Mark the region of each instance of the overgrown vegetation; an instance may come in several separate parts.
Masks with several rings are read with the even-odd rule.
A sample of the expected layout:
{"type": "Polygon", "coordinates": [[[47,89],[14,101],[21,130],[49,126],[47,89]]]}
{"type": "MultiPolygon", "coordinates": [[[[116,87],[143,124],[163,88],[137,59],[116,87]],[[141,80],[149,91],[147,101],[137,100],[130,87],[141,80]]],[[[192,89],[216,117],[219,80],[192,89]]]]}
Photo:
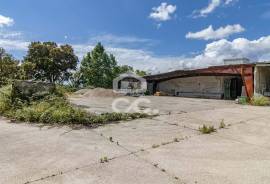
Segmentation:
{"type": "Polygon", "coordinates": [[[211,126],[203,125],[203,127],[199,127],[199,131],[203,134],[210,134],[217,131],[216,130],[214,127],[215,126],[211,126]]]}
{"type": "Polygon", "coordinates": [[[120,74],[128,72],[133,72],[141,76],[148,75],[145,71],[136,70],[132,67],[127,65],[119,66],[116,59],[112,54],[108,54],[102,44],[98,43],[94,49],[85,55],[81,63],[75,53],[71,45],[59,45],[54,42],[33,42],[29,44],[26,56],[20,61],[16,59],[2,48],[0,48],[0,87],[11,83],[15,80],[36,80],[60,84],[67,84],[74,89],[82,87],[86,87],[90,86],[95,87],[110,88],[112,87],[113,79],[119,76],[120,74]]]}
{"type": "Polygon", "coordinates": [[[18,79],[20,78],[20,72],[19,61],[18,61],[15,59],[2,48],[0,48],[0,87],[8,84],[13,81],[11,80],[18,79]]]}
{"type": "Polygon", "coordinates": [[[270,105],[270,101],[269,98],[262,96],[255,96],[251,99],[250,103],[255,106],[268,106],[270,105]]]}
{"type": "Polygon", "coordinates": [[[249,104],[247,103],[249,102],[247,97],[240,97],[236,100],[238,100],[238,104],[245,105],[249,104]]]}
{"type": "Polygon", "coordinates": [[[124,120],[128,120],[148,117],[148,114],[138,113],[105,113],[100,115],[87,113],[86,111],[80,108],[72,106],[66,99],[61,91],[54,94],[49,95],[42,99],[34,100],[30,102],[19,99],[12,99],[11,87],[10,85],[4,87],[0,89],[0,114],[5,116],[19,121],[36,123],[55,124],[79,124],[89,126],[93,126],[98,124],[102,124],[108,122],[124,120]]]}

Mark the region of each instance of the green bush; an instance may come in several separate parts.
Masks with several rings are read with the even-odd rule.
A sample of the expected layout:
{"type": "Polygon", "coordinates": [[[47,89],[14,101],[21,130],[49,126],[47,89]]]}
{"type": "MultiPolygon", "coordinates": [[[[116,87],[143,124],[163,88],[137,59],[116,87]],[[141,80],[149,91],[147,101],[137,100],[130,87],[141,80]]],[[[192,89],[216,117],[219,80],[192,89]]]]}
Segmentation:
{"type": "Polygon", "coordinates": [[[56,93],[39,100],[32,101],[29,103],[25,103],[16,98],[12,103],[11,90],[11,86],[6,86],[8,87],[0,88],[0,114],[17,120],[27,122],[37,123],[56,124],[54,123],[63,124],[80,124],[90,126],[93,124],[101,124],[114,121],[126,120],[149,117],[147,114],[137,113],[105,113],[100,115],[94,114],[90,114],[81,108],[72,106],[65,97],[63,91],[60,90],[56,93]]]}
{"type": "Polygon", "coordinates": [[[238,103],[242,105],[247,105],[248,103],[248,98],[246,97],[239,97],[238,99],[238,103]]]}
{"type": "Polygon", "coordinates": [[[7,86],[0,88],[0,113],[2,114],[7,111],[11,109],[11,85],[7,86]]]}
{"type": "Polygon", "coordinates": [[[255,106],[266,106],[270,105],[270,101],[269,98],[262,96],[255,96],[257,97],[254,96],[251,100],[251,104],[255,106]]]}
{"type": "Polygon", "coordinates": [[[214,127],[215,126],[209,126],[203,125],[203,127],[199,127],[199,131],[204,134],[210,134],[217,131],[216,130],[214,127]]]}

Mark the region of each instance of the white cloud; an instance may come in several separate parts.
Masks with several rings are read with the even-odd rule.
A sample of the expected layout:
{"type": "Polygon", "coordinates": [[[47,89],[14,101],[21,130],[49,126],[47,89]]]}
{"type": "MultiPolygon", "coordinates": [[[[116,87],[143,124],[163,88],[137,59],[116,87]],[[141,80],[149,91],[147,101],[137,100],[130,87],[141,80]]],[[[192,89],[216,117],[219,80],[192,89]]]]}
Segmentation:
{"type": "MultiPolygon", "coordinates": [[[[179,61],[184,58],[182,57],[160,56],[155,56],[152,52],[143,50],[141,49],[131,49],[120,47],[106,47],[107,51],[115,56],[119,64],[124,65],[129,65],[134,67],[134,68],[153,72],[151,73],[161,72],[165,72],[174,68],[175,64],[178,64],[178,60],[179,61]]],[[[72,45],[76,53],[79,57],[81,60],[85,54],[90,51],[94,48],[94,45],[88,44],[74,44],[76,45],[72,45]]]]}
{"type": "Polygon", "coordinates": [[[194,32],[189,32],[186,36],[186,38],[191,39],[208,40],[215,40],[229,37],[230,35],[243,32],[245,30],[241,25],[237,24],[233,25],[228,25],[225,27],[221,27],[215,30],[214,30],[212,25],[209,26],[209,27],[198,32],[192,33],[194,32]]]}
{"type": "Polygon", "coordinates": [[[238,38],[231,41],[224,39],[207,44],[202,54],[200,54],[192,58],[185,59],[183,62],[183,66],[187,66],[193,68],[200,68],[209,66],[214,65],[222,65],[224,59],[233,58],[249,58],[253,62],[270,60],[270,36],[262,37],[256,40],[249,40],[245,38],[238,38]]]}
{"type": "Polygon", "coordinates": [[[211,0],[211,1],[207,7],[200,10],[199,15],[203,17],[204,17],[213,12],[217,7],[221,5],[221,0],[211,0]]]}
{"type": "Polygon", "coordinates": [[[232,3],[239,1],[237,0],[225,0],[225,4],[228,5],[232,3]]]}
{"type": "Polygon", "coordinates": [[[171,15],[176,11],[177,7],[177,6],[167,4],[165,1],[164,3],[160,3],[162,4],[158,7],[154,7],[153,6],[152,11],[149,16],[149,17],[157,21],[167,21],[171,19],[171,15]]]}
{"type": "Polygon", "coordinates": [[[3,39],[13,39],[17,38],[17,39],[21,37],[22,33],[21,32],[9,31],[0,30],[0,38],[3,39]]]}
{"type": "MultiPolygon", "coordinates": [[[[180,69],[195,68],[201,68],[210,66],[215,65],[219,65],[223,64],[223,59],[234,58],[238,58],[245,57],[250,59],[255,62],[258,61],[265,61],[270,60],[270,35],[268,36],[262,37],[256,40],[249,40],[245,38],[238,38],[231,41],[224,39],[218,41],[214,41],[206,45],[203,51],[191,57],[181,56],[159,56],[149,51],[141,49],[129,49],[125,47],[118,47],[106,46],[106,50],[111,53],[115,55],[118,62],[123,65],[128,65],[132,66],[137,69],[145,70],[149,71],[153,73],[163,72],[180,69]]],[[[9,51],[22,51],[25,53],[30,42],[25,40],[21,38],[20,33],[19,35],[11,37],[6,38],[6,39],[0,36],[0,47],[2,47],[9,51]]],[[[82,59],[85,54],[93,49],[94,44],[73,44],[74,49],[77,55],[82,59]]]]}
{"type": "Polygon", "coordinates": [[[28,46],[30,42],[24,41],[25,40],[20,40],[4,39],[0,39],[0,47],[1,47],[7,50],[8,51],[26,51],[28,46]]]}
{"type": "Polygon", "coordinates": [[[20,32],[14,31],[10,31],[0,30],[0,46],[8,51],[23,51],[27,50],[27,49],[29,42],[25,41],[22,37],[22,33],[20,32]]]}
{"type": "Polygon", "coordinates": [[[193,18],[202,17],[207,17],[209,13],[210,14],[216,10],[216,8],[217,8],[222,5],[228,5],[238,1],[239,0],[211,0],[208,5],[208,6],[199,10],[195,10],[193,13],[193,18]]]}
{"type": "Polygon", "coordinates": [[[152,44],[156,41],[149,39],[144,38],[140,38],[133,36],[119,36],[111,34],[101,34],[103,35],[99,35],[92,37],[90,41],[93,42],[100,42],[104,44],[113,45],[133,44],[152,44]]]}
{"type": "Polygon", "coordinates": [[[12,18],[3,16],[4,15],[0,15],[0,27],[9,26],[13,25],[14,24],[14,20],[12,18]]]}
{"type": "MultiPolygon", "coordinates": [[[[268,36],[259,38],[258,40],[249,40],[244,38],[240,38],[230,41],[224,39],[207,44],[205,48],[201,54],[197,54],[193,57],[175,56],[158,56],[151,52],[143,50],[137,49],[118,48],[106,47],[107,51],[115,55],[117,60],[120,64],[124,64],[132,66],[138,69],[151,71],[152,73],[156,73],[163,72],[180,69],[195,68],[201,68],[216,65],[222,65],[224,59],[233,58],[238,58],[245,57],[250,59],[255,62],[258,61],[265,61],[270,60],[270,35],[268,36]]],[[[85,55],[85,53],[93,49],[94,45],[80,44],[78,45],[73,45],[76,52],[81,58],[85,55]]]]}

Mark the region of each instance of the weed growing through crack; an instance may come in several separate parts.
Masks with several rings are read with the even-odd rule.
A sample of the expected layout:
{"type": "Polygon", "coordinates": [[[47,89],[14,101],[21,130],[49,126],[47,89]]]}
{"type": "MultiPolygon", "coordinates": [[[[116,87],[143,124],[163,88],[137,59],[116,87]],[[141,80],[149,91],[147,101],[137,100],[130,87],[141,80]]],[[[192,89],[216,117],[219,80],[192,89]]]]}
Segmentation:
{"type": "Polygon", "coordinates": [[[203,125],[203,127],[199,127],[199,131],[203,134],[210,134],[217,131],[216,130],[214,127],[215,126],[211,126],[203,125]]]}
{"type": "Polygon", "coordinates": [[[169,142],[163,142],[162,144],[163,146],[171,143],[169,142]]]}
{"type": "Polygon", "coordinates": [[[106,156],[101,158],[100,159],[100,163],[104,163],[109,162],[108,158],[106,156]]]}
{"type": "Polygon", "coordinates": [[[224,124],[224,119],[222,119],[221,123],[220,121],[219,129],[224,129],[226,126],[225,122],[224,124]]]}
{"type": "Polygon", "coordinates": [[[156,148],[160,147],[160,145],[154,144],[153,143],[152,148],[156,148]]]}

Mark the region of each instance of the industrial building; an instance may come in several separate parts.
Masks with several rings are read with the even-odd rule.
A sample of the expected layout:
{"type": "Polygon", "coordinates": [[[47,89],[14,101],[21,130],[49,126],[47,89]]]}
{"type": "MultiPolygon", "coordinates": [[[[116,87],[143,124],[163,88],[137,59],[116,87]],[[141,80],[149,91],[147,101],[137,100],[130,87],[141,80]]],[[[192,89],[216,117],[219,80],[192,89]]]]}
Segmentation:
{"type": "Polygon", "coordinates": [[[157,92],[171,96],[192,97],[203,98],[224,99],[233,100],[240,96],[246,96],[250,98],[256,95],[270,96],[270,63],[250,63],[249,59],[242,58],[240,59],[230,59],[224,60],[224,65],[192,70],[178,70],[170,72],[146,76],[145,76],[150,94],[154,94],[157,92]]]}

